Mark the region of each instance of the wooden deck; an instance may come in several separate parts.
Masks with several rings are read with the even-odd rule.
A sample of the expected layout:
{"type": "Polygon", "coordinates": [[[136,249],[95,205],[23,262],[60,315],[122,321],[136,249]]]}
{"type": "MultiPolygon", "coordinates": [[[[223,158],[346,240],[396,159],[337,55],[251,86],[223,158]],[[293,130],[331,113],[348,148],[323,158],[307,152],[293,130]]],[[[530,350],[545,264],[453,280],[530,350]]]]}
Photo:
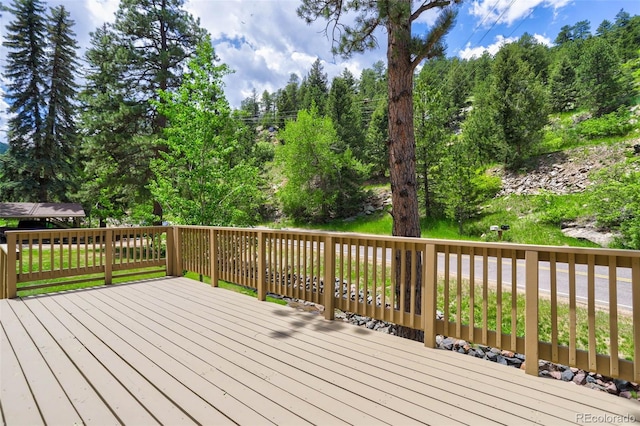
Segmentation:
{"type": "Polygon", "coordinates": [[[283,425],[378,424],[547,424],[586,423],[598,420],[622,424],[631,419],[640,419],[640,404],[563,382],[526,375],[522,371],[450,352],[425,348],[422,344],[379,333],[255,299],[183,278],[169,278],[20,299],[0,300],[0,405],[3,422],[8,425],[70,424],[207,424],[283,425]]]}

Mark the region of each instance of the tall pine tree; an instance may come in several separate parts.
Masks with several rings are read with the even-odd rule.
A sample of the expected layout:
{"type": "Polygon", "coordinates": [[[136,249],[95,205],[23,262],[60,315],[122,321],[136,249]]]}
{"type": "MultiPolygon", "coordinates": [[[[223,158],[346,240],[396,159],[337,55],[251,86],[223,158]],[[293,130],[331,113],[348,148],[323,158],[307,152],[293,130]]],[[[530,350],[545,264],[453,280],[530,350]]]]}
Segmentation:
{"type": "MultiPolygon", "coordinates": [[[[206,33],[184,8],[184,0],[121,0],[113,27],[114,54],[106,57],[91,54],[89,65],[93,71],[112,68],[117,72],[120,80],[115,87],[115,96],[121,97],[121,108],[113,111],[114,116],[108,120],[115,124],[116,116],[129,126],[122,131],[133,132],[120,138],[122,146],[115,147],[117,156],[124,163],[116,166],[105,167],[99,179],[105,185],[128,186],[135,194],[126,198],[137,201],[137,206],[143,209],[143,218],[158,223],[162,217],[162,206],[156,201],[152,206],[141,206],[140,201],[151,199],[148,184],[153,176],[149,167],[150,162],[166,149],[159,137],[167,124],[167,118],[153,107],[151,101],[159,101],[158,91],[172,91],[181,85],[183,71],[188,60],[194,53],[197,45],[206,33]],[[130,179],[130,175],[135,175],[135,182],[130,179]]],[[[100,155],[98,144],[84,151],[87,156],[100,155]]],[[[113,192],[108,186],[100,186],[100,192],[113,192]]]]}
{"type": "Polygon", "coordinates": [[[7,27],[6,41],[2,44],[8,51],[4,76],[8,80],[6,96],[9,102],[8,140],[10,148],[2,166],[0,190],[4,199],[12,201],[30,201],[34,202],[67,201],[70,184],[74,174],[71,169],[74,162],[75,132],[73,121],[73,106],[75,94],[74,71],[76,65],[74,33],[71,28],[73,24],[64,8],[53,9],[51,17],[47,19],[44,5],[38,0],[14,0],[8,10],[15,18],[7,27]]]}

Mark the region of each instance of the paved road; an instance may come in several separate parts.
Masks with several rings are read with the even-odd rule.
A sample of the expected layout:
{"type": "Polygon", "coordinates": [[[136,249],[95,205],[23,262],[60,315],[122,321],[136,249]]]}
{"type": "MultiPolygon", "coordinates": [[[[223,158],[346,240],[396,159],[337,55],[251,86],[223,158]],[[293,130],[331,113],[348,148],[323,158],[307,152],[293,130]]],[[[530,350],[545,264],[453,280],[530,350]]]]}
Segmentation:
{"type": "MultiPolygon", "coordinates": [[[[631,276],[631,268],[617,268],[616,275],[617,284],[616,288],[618,305],[619,309],[631,310],[632,293],[631,276]]],[[[609,267],[595,266],[595,303],[602,306],[609,306],[609,267]]],[[[586,265],[576,265],[575,271],[576,279],[576,301],[586,303],[588,299],[588,269],[586,265]]],[[[569,297],[569,264],[556,262],[556,277],[557,293],[559,297],[569,297]]],[[[550,272],[551,268],[549,262],[539,262],[539,292],[545,294],[550,294],[551,290],[550,272]]],[[[502,258],[502,283],[504,287],[511,288],[512,280],[512,260],[508,258],[502,258]]],[[[517,260],[516,282],[518,290],[525,291],[525,260],[517,260]]],[[[487,264],[489,283],[497,284],[497,273],[498,269],[497,258],[489,256],[487,264]]],[[[474,272],[476,282],[483,280],[483,256],[475,256],[474,272]]],[[[462,255],[462,279],[470,279],[470,268],[469,255],[462,255]]],[[[450,276],[457,276],[457,254],[450,254],[450,276]]],[[[443,275],[445,268],[445,255],[440,253],[438,257],[438,274],[443,275]]],[[[391,264],[392,250],[386,249],[386,263],[391,264]]],[[[382,248],[378,248],[376,255],[378,262],[382,262],[382,248]]],[[[368,256],[370,260],[373,256],[373,250],[369,247],[368,256]]],[[[364,246],[360,246],[360,257],[364,256],[364,246]]],[[[355,255],[356,249],[352,246],[352,254],[355,255]]]]}

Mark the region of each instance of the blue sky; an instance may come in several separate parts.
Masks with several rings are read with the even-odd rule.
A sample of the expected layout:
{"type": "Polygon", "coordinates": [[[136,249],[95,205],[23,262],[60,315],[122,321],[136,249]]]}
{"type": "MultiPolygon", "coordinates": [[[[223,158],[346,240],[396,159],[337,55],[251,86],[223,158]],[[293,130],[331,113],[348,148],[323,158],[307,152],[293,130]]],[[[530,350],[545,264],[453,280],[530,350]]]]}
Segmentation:
{"type": "MultiPolygon", "coordinates": [[[[226,94],[231,105],[237,107],[254,89],[260,94],[265,90],[272,92],[284,86],[292,72],[304,77],[316,58],[320,58],[330,79],[347,67],[355,76],[378,60],[385,60],[386,35],[381,31],[377,32],[381,48],[345,60],[330,53],[331,42],[322,32],[326,23],[318,22],[308,27],[295,13],[299,0],[189,0],[185,6],[213,36],[217,56],[235,72],[226,78],[226,94]]],[[[613,21],[619,10],[623,9],[633,15],[640,15],[640,0],[467,0],[460,6],[457,24],[447,38],[447,55],[465,57],[481,54],[484,49],[495,52],[503,42],[519,38],[525,31],[537,37],[541,42],[552,43],[562,25],[572,25],[581,20],[589,20],[593,32],[604,18],[613,21]]],[[[48,0],[48,6],[65,5],[76,23],[75,30],[82,51],[88,46],[89,33],[106,21],[112,21],[119,0],[48,0]]],[[[425,14],[414,27],[415,32],[423,31],[434,19],[434,14],[425,14]]],[[[0,141],[5,139],[3,129],[6,123],[5,104],[0,98],[0,141]]],[[[5,12],[0,19],[0,39],[4,38],[5,27],[14,17],[5,12]]],[[[4,65],[6,51],[0,47],[0,66],[4,65]]]]}

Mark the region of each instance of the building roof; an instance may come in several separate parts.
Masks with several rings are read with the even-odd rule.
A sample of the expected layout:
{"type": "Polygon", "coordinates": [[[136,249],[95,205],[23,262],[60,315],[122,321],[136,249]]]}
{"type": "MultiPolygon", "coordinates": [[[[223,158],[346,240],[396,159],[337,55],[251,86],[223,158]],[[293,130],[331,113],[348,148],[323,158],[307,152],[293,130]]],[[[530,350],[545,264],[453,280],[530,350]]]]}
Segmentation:
{"type": "Polygon", "coordinates": [[[0,203],[0,218],[22,219],[33,218],[58,218],[85,217],[85,213],[81,205],[76,203],[0,203]]]}

